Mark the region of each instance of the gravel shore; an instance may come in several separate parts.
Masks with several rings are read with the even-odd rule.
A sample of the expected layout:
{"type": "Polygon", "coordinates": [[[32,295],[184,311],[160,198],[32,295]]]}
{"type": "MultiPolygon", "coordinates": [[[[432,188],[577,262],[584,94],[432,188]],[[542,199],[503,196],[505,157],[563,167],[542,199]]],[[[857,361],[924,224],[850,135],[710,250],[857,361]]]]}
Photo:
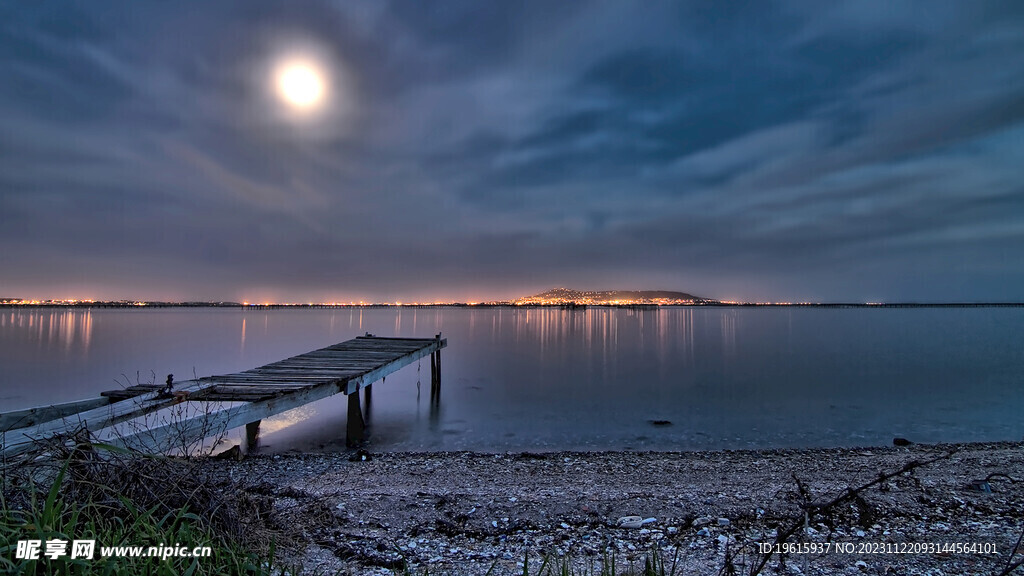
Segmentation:
{"type": "Polygon", "coordinates": [[[730,558],[741,574],[760,559],[759,550],[792,525],[800,525],[790,543],[805,542],[810,553],[772,553],[763,574],[995,574],[1024,554],[1018,547],[1024,521],[1024,443],[980,443],[972,444],[870,448],[669,453],[664,452],[536,453],[504,454],[458,453],[391,453],[352,458],[352,454],[255,455],[236,462],[209,461],[253,497],[263,499],[289,559],[326,571],[357,574],[392,574],[407,566],[413,574],[522,574],[524,555],[530,559],[530,573],[536,573],[543,556],[567,559],[583,573],[614,555],[619,568],[633,563],[639,570],[646,555],[657,553],[680,574],[716,574],[730,558]],[[911,463],[937,459],[854,494],[848,492],[911,463]],[[823,504],[846,494],[842,501],[803,520],[802,502],[823,504]],[[625,516],[639,516],[633,527],[618,526],[625,516]]]}

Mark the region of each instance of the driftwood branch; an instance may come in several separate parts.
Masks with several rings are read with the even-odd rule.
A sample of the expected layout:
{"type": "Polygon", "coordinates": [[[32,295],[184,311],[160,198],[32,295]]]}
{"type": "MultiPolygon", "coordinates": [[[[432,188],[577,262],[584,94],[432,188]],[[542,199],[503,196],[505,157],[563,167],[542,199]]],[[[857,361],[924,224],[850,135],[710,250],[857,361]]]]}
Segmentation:
{"type": "MultiPolygon", "coordinates": [[[[829,501],[821,504],[814,504],[807,501],[809,497],[806,486],[794,475],[799,490],[804,503],[800,505],[803,509],[800,519],[795,519],[784,530],[778,531],[773,544],[781,544],[787,541],[806,525],[809,517],[827,512],[839,505],[855,500],[862,492],[889,480],[917,469],[951,457],[956,451],[951,451],[927,460],[912,460],[897,470],[886,473],[879,473],[878,477],[873,480],[855,488],[849,488],[841,494],[829,501]]],[[[759,575],[771,558],[776,547],[772,546],[769,551],[761,555],[760,561],[751,567],[750,576],[759,575]]],[[[1005,571],[998,576],[1004,576],[1010,572],[1005,571]]]]}
{"type": "Polygon", "coordinates": [[[1022,531],[1015,545],[1011,550],[1006,563],[1002,571],[998,572],[995,576],[1007,576],[1018,568],[1024,565],[1024,557],[1018,560],[1014,561],[1015,556],[1021,548],[1022,543],[1024,543],[1024,531],[1022,531]]]}

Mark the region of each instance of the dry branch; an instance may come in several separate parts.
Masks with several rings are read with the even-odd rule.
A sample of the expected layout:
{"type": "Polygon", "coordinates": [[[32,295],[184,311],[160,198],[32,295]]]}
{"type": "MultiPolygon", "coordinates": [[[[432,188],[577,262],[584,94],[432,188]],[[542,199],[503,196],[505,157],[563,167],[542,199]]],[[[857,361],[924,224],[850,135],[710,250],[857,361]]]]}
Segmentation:
{"type": "MultiPolygon", "coordinates": [[[[777,546],[788,541],[792,537],[803,527],[807,526],[810,518],[830,511],[839,505],[855,500],[860,497],[861,492],[916,469],[949,458],[954,454],[956,450],[952,450],[941,455],[924,461],[916,460],[909,462],[897,470],[886,473],[880,472],[877,478],[855,488],[849,488],[841,494],[824,503],[816,504],[810,502],[809,491],[802,481],[794,474],[795,479],[802,501],[801,506],[802,510],[801,517],[792,521],[784,530],[777,532],[773,545],[766,553],[760,554],[760,560],[752,566],[748,576],[754,576],[759,575],[771,558],[777,546]]],[[[724,576],[735,573],[734,567],[731,572],[726,568],[733,565],[730,557],[718,574],[724,576]]]]}

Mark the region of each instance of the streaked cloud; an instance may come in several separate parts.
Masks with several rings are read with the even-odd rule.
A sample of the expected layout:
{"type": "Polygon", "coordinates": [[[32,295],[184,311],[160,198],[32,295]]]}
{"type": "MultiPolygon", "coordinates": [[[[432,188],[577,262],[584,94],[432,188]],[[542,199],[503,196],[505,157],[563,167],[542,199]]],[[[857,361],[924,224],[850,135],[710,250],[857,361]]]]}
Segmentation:
{"type": "Polygon", "coordinates": [[[666,2],[352,3],[256,1],[191,7],[150,3],[6,5],[0,11],[0,159],[0,296],[244,299],[253,291],[299,301],[509,297],[555,285],[589,288],[663,288],[731,298],[798,300],[1024,300],[1024,61],[1024,12],[1015,2],[879,2],[711,4],[666,2]],[[333,101],[315,121],[290,122],[268,88],[273,61],[298,50],[331,72],[333,101]]]}

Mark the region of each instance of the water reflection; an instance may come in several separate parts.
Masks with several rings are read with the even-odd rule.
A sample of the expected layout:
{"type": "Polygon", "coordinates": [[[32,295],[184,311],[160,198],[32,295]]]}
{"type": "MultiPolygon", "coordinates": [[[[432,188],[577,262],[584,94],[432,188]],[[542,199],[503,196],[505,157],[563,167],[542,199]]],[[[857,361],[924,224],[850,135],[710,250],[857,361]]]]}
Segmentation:
{"type": "Polygon", "coordinates": [[[727,361],[736,357],[736,318],[735,311],[731,310],[726,310],[721,316],[721,330],[723,357],[727,361]]]}
{"type": "MultiPolygon", "coordinates": [[[[1024,324],[1024,309],[862,310],[858,309],[599,308],[575,309],[507,307],[259,311],[177,309],[145,310],[0,309],[0,411],[93,396],[123,373],[221,374],[242,371],[371,332],[383,336],[431,336],[444,329],[444,406],[420,387],[429,383],[429,357],[420,370],[411,366],[374,385],[372,401],[367,397],[365,419],[372,422],[372,450],[670,449],[887,443],[895,434],[924,441],[1021,438],[1024,401],[1018,393],[1024,361],[1019,345],[1019,326],[1024,324]],[[672,425],[653,427],[651,421],[672,421],[672,425]]],[[[271,450],[344,448],[347,399],[340,395],[264,422],[260,441],[271,450]]]]}
{"type": "Polygon", "coordinates": [[[32,342],[38,345],[68,353],[74,351],[88,352],[91,345],[93,332],[93,315],[91,309],[27,309],[25,310],[11,310],[0,315],[0,328],[7,334],[25,342],[32,342]]]}
{"type": "MultiPolygon", "coordinates": [[[[491,314],[490,341],[495,342],[502,338],[507,315],[512,315],[513,331],[516,343],[535,343],[539,355],[558,354],[581,345],[583,352],[606,359],[614,358],[623,355],[621,335],[629,339],[628,350],[653,348],[660,359],[681,355],[692,360],[694,353],[694,310],[687,308],[653,308],[619,309],[590,307],[585,309],[529,308],[500,309],[491,314]]],[[[736,320],[734,312],[726,312],[720,318],[722,350],[731,355],[735,355],[736,339],[736,320]]],[[[476,325],[475,312],[470,312],[469,327],[472,336],[476,325]]]]}

